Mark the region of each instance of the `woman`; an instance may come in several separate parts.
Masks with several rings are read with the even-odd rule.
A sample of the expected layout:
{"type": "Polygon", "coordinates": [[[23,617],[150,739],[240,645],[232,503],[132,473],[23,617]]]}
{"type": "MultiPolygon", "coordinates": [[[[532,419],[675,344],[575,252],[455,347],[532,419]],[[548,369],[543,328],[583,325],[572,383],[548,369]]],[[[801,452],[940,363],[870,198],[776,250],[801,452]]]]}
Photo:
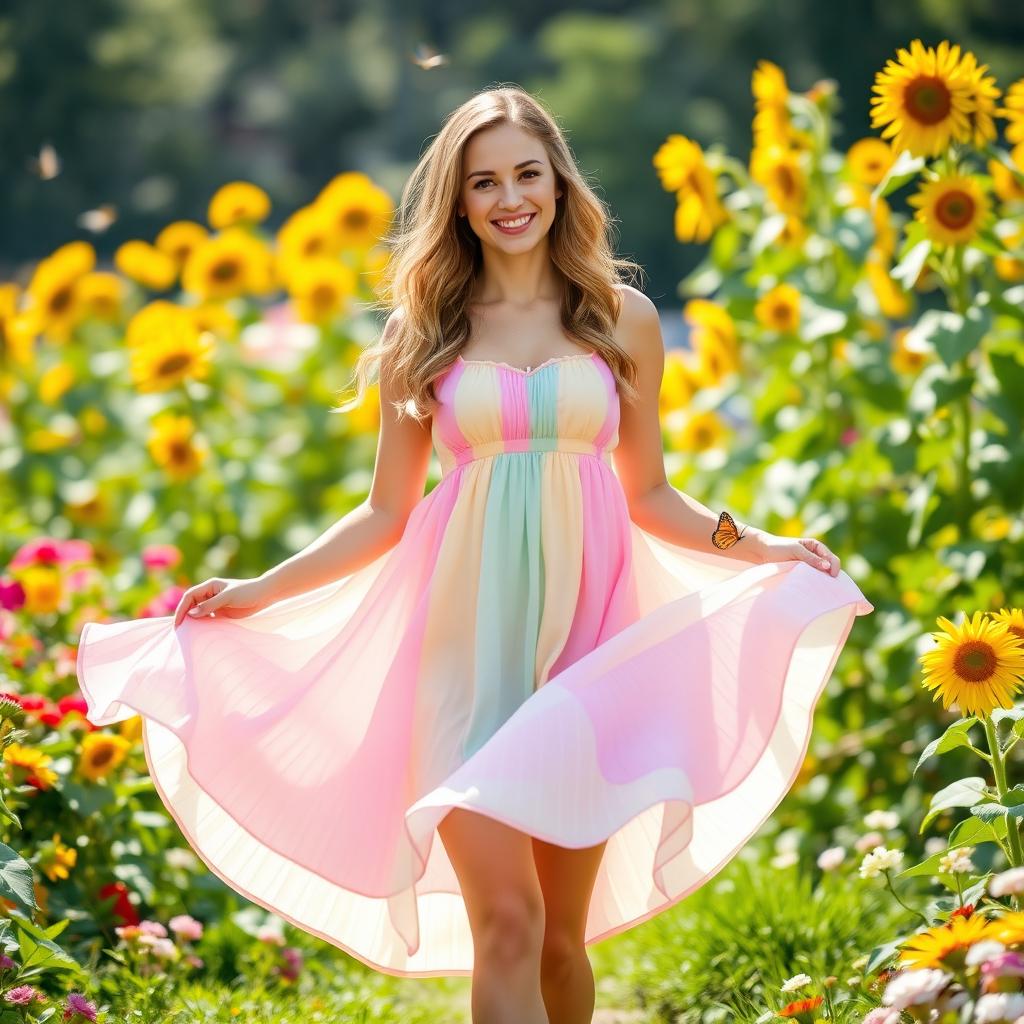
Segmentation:
{"type": "Polygon", "coordinates": [[[186,591],[173,618],[86,626],[79,652],[79,676],[97,725],[141,712],[150,771],[165,802],[207,865],[240,892],[383,971],[407,977],[471,973],[474,1021],[587,1022],[594,1008],[594,980],[584,945],[631,927],[672,905],[724,867],[786,794],[805,756],[814,708],[856,616],[874,609],[821,540],[778,537],[713,513],[666,481],[657,405],[665,354],[655,307],[618,275],[633,265],[610,254],[605,211],[582,177],[556,124],[536,100],[516,87],[482,91],[453,112],[422,158],[404,193],[387,290],[391,311],[380,342],[356,362],[359,398],[369,361],[381,359],[381,428],[372,484],[367,500],[308,547],[253,580],[211,579],[186,591]],[[422,492],[433,450],[443,475],[429,495],[422,492]]]}

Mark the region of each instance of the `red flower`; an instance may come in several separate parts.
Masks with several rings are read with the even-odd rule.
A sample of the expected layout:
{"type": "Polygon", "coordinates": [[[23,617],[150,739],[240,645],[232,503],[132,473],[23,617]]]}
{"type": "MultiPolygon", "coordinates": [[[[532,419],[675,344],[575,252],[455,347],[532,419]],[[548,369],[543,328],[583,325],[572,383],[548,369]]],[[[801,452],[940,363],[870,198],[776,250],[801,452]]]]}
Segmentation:
{"type": "Polygon", "coordinates": [[[975,906],[974,904],[965,904],[961,907],[957,908],[950,914],[950,918],[958,916],[962,916],[965,918],[970,918],[974,912],[975,906]]]}
{"type": "Polygon", "coordinates": [[[116,894],[116,898],[111,908],[111,913],[120,918],[125,924],[138,925],[140,921],[138,913],[128,898],[129,889],[122,881],[116,881],[103,886],[99,891],[99,897],[101,901],[107,897],[116,894]]]}
{"type": "Polygon", "coordinates": [[[823,1001],[823,997],[818,996],[792,1002],[782,1009],[777,1011],[777,1015],[786,1017],[793,1016],[803,1012],[809,1012],[817,1008],[823,1001]]]}

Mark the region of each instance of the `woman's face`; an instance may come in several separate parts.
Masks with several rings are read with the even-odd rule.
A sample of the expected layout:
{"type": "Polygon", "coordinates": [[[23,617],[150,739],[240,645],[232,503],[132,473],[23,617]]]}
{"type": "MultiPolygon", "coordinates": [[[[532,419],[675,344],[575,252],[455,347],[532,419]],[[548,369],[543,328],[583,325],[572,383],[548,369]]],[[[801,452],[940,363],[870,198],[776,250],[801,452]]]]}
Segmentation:
{"type": "Polygon", "coordinates": [[[458,213],[467,216],[471,228],[484,245],[512,254],[528,251],[546,236],[556,214],[556,199],[562,195],[562,190],[556,187],[555,177],[542,142],[515,125],[505,123],[478,132],[465,146],[463,158],[463,177],[458,213]]]}

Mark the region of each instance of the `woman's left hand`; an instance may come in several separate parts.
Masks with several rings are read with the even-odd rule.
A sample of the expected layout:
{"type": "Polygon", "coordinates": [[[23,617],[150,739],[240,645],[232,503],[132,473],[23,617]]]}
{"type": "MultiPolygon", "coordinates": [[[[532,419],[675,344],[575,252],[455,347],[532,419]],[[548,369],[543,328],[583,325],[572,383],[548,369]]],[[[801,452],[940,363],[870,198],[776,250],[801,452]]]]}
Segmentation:
{"type": "Polygon", "coordinates": [[[815,538],[798,538],[778,536],[764,531],[758,531],[754,538],[755,542],[754,548],[762,562],[775,562],[791,560],[802,560],[819,570],[835,577],[840,572],[840,560],[825,544],[815,538]]]}

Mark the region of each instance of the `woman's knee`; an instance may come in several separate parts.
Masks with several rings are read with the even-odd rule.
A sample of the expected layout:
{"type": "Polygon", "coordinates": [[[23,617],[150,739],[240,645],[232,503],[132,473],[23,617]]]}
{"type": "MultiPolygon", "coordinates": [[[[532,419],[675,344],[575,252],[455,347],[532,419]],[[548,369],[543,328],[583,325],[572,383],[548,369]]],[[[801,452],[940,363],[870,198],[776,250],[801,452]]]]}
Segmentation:
{"type": "Polygon", "coordinates": [[[474,940],[477,951],[491,962],[516,963],[540,957],[544,932],[544,905],[541,895],[522,891],[511,890],[490,896],[480,911],[476,936],[474,940]]]}
{"type": "Polygon", "coordinates": [[[586,956],[584,943],[580,937],[568,930],[557,928],[549,928],[543,938],[541,954],[541,971],[547,979],[564,979],[571,976],[582,957],[586,956]]]}

